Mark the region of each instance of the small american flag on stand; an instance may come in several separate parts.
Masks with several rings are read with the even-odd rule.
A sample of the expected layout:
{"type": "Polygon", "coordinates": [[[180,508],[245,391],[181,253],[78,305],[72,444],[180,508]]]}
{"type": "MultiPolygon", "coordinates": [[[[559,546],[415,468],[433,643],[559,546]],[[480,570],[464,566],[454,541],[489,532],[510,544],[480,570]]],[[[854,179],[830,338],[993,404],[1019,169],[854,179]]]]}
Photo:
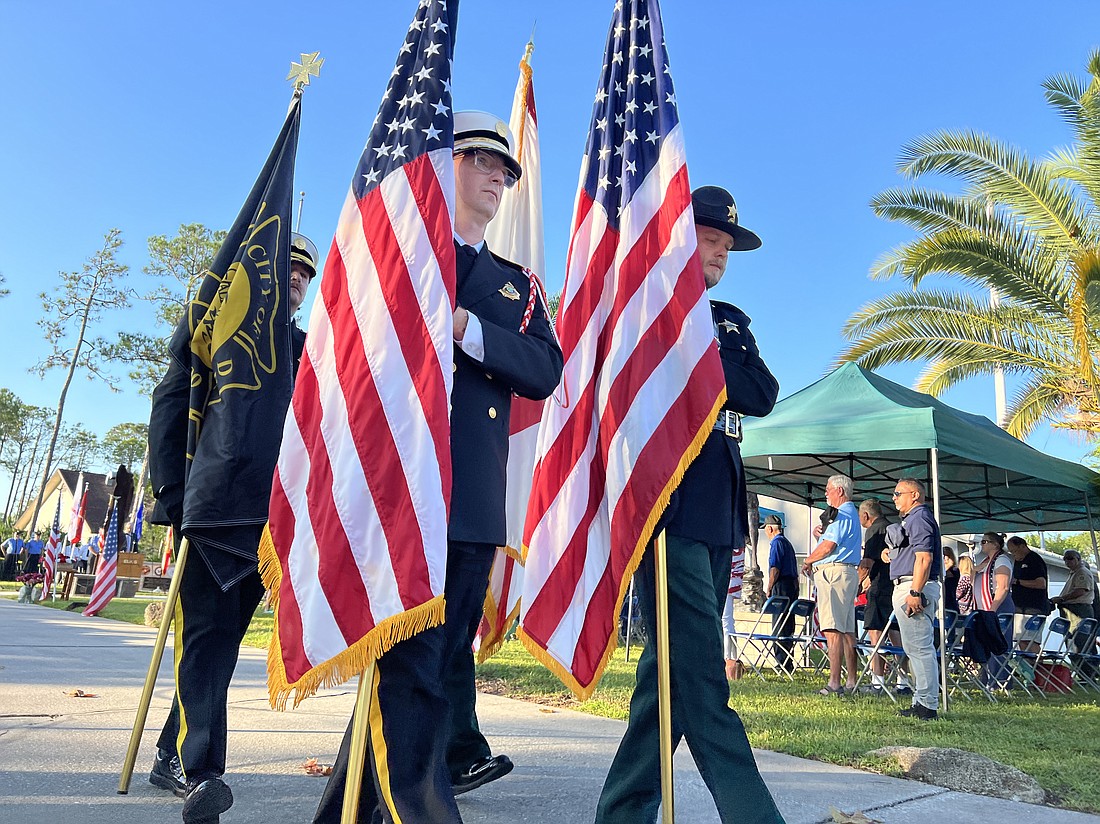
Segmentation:
{"type": "Polygon", "coordinates": [[[657,0],[625,0],[615,4],[583,162],[557,328],[565,360],[561,388],[567,403],[546,405],[540,429],[536,467],[524,533],[526,547],[520,636],[527,648],[583,699],[593,692],[616,643],[616,619],[625,591],[669,498],[706,439],[725,397],[725,384],[698,254],[684,146],[657,0]]]}
{"type": "Polygon", "coordinates": [[[260,545],[260,570],[277,612],[269,660],[269,690],[273,704],[281,708],[293,693],[295,705],[322,686],[342,683],[403,639],[442,622],[451,475],[449,404],[453,359],[453,314],[455,302],[453,128],[450,75],[458,0],[422,0],[403,41],[388,86],[352,178],[315,302],[283,436],[270,502],[269,525],[260,545]]]}
{"type": "Polygon", "coordinates": [[[83,612],[84,616],[89,617],[94,616],[106,606],[115,595],[118,546],[118,514],[116,506],[112,512],[97,567],[92,594],[88,605],[83,612]]]}
{"type": "Polygon", "coordinates": [[[55,578],[56,562],[61,535],[60,528],[61,504],[61,497],[59,491],[58,503],[44,555],[44,572],[43,591],[44,597],[49,596],[55,578]]]}

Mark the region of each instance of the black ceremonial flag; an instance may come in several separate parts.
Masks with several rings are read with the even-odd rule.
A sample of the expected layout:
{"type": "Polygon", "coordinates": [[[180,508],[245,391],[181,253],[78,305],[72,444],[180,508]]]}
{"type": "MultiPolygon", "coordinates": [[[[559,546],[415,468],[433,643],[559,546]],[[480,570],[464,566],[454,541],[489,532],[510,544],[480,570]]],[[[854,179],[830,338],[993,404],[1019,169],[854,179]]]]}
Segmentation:
{"type": "Polygon", "coordinates": [[[154,393],[150,427],[150,475],[159,504],[154,522],[176,524],[190,540],[224,590],[257,568],[258,540],[267,518],[270,492],[293,381],[293,360],[289,298],[290,244],[294,166],[299,132],[301,97],[294,100],[278,138],[255,184],[170,342],[171,365],[154,393]]]}

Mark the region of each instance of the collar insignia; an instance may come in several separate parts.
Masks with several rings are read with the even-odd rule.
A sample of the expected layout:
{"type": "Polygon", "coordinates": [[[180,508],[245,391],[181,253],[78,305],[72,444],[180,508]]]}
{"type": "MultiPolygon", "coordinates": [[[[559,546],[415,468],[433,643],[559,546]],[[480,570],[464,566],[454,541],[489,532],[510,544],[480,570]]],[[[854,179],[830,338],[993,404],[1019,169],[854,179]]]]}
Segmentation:
{"type": "Polygon", "coordinates": [[[739,334],[739,326],[732,322],[727,320],[723,320],[716,325],[724,329],[727,333],[733,332],[739,334]]]}

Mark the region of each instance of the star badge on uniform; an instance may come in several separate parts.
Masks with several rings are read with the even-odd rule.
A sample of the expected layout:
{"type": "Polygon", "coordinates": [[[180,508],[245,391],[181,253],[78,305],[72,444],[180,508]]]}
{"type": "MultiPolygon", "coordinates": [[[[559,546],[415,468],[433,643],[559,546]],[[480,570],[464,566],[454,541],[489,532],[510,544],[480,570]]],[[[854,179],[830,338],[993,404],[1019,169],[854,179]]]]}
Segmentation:
{"type": "Polygon", "coordinates": [[[520,294],[511,282],[507,282],[499,291],[499,293],[508,299],[515,301],[520,300],[520,294]]]}

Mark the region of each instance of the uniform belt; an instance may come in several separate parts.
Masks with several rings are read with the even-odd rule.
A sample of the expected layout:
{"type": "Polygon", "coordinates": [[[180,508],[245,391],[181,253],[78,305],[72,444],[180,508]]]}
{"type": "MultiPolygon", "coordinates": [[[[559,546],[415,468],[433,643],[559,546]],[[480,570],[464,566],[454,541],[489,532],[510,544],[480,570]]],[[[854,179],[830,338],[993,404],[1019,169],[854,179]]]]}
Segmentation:
{"type": "MultiPolygon", "coordinates": [[[[906,575],[890,579],[895,586],[896,586],[903,582],[912,581],[914,577],[911,575],[906,575]]],[[[931,578],[926,581],[926,583],[939,583],[939,578],[931,578]]]]}
{"type": "Polygon", "coordinates": [[[743,435],[740,414],[729,410],[723,410],[719,414],[712,429],[719,431],[738,442],[741,442],[743,435]]]}

